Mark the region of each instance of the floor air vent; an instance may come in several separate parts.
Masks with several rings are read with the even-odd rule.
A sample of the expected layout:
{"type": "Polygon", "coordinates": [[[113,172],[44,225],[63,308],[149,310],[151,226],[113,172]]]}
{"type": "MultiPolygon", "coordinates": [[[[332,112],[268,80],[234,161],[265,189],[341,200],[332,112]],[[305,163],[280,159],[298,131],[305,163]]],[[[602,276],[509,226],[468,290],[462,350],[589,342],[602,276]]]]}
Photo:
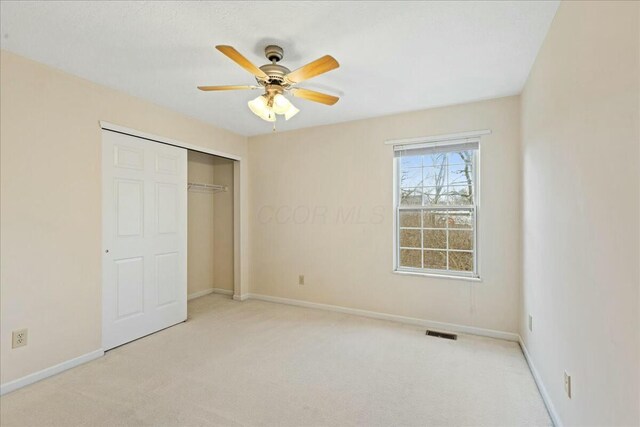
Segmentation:
{"type": "Polygon", "coordinates": [[[452,340],[457,340],[457,336],[456,334],[441,332],[429,330],[426,330],[426,335],[431,336],[452,340]]]}

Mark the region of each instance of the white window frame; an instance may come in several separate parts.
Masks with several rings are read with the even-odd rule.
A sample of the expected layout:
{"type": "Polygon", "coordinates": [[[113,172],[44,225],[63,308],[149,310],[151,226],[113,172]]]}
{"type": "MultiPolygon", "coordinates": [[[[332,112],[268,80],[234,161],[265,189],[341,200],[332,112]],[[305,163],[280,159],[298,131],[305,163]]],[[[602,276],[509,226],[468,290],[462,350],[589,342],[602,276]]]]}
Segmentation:
{"type": "MultiPolygon", "coordinates": [[[[446,206],[430,208],[422,206],[410,207],[400,207],[399,202],[400,193],[399,182],[401,169],[399,165],[400,158],[394,155],[393,162],[393,273],[402,274],[480,281],[479,225],[481,193],[480,176],[480,162],[481,152],[480,135],[490,134],[490,130],[485,130],[434,137],[417,138],[401,140],[389,141],[385,143],[394,145],[394,151],[404,148],[408,150],[415,148],[442,146],[453,146],[471,142],[477,142],[478,147],[474,154],[473,161],[474,206],[446,206]],[[472,209],[474,221],[473,228],[474,233],[473,246],[474,271],[470,272],[434,269],[403,267],[399,266],[400,256],[400,234],[399,213],[403,210],[454,210],[460,208],[465,210],[472,209]]],[[[422,244],[420,249],[424,249],[422,244]]]]}

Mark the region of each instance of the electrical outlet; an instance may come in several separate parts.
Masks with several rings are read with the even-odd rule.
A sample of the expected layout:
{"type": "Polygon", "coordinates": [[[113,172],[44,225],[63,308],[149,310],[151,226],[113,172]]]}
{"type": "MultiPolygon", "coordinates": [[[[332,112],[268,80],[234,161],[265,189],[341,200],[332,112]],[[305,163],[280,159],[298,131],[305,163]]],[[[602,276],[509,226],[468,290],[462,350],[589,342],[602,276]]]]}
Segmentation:
{"type": "Polygon", "coordinates": [[[21,329],[12,332],[12,348],[22,347],[27,345],[27,338],[28,330],[26,329],[21,329]]]}
{"type": "Polygon", "coordinates": [[[531,332],[532,330],[532,324],[533,320],[531,315],[529,315],[528,318],[528,327],[531,332]]]}
{"type": "Polygon", "coordinates": [[[571,377],[565,370],[564,375],[564,387],[567,397],[571,399],[572,395],[571,377]]]}
{"type": "Polygon", "coordinates": [[[304,281],[304,275],[299,275],[299,279],[298,283],[299,285],[303,285],[305,284],[304,281]]]}

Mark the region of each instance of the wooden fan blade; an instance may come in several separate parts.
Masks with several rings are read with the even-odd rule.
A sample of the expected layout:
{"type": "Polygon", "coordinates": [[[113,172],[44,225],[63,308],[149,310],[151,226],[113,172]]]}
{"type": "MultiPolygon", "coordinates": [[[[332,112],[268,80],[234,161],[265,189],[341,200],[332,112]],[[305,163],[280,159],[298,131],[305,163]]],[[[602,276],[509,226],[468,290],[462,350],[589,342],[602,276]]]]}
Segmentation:
{"type": "Polygon", "coordinates": [[[204,91],[214,91],[235,90],[241,90],[256,89],[260,88],[258,86],[240,85],[227,85],[225,86],[198,86],[198,89],[204,91]]]}
{"type": "Polygon", "coordinates": [[[249,72],[258,78],[267,79],[268,77],[265,73],[246,58],[235,49],[231,46],[223,45],[219,45],[215,48],[228,57],[249,72]]]}
{"type": "Polygon", "coordinates": [[[333,105],[340,99],[337,97],[318,92],[306,89],[296,88],[292,90],[293,96],[320,103],[327,105],[333,105]]]}
{"type": "Polygon", "coordinates": [[[330,55],[326,55],[290,73],[285,76],[286,80],[292,83],[298,83],[309,79],[337,68],[339,67],[339,63],[330,55]]]}

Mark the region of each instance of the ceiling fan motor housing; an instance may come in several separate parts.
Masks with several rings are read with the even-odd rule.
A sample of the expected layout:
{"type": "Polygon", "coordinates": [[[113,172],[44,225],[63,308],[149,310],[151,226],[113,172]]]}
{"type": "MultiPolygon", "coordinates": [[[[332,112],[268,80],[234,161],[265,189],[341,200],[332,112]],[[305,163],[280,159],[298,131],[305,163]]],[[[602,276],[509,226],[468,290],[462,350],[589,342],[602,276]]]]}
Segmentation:
{"type": "Polygon", "coordinates": [[[257,79],[258,83],[265,84],[278,84],[284,86],[288,86],[284,79],[285,75],[289,74],[291,72],[288,68],[278,64],[273,63],[271,64],[266,64],[260,67],[259,68],[267,74],[269,78],[266,82],[257,79]]]}
{"type": "Polygon", "coordinates": [[[268,45],[265,49],[265,56],[272,62],[259,67],[269,77],[268,80],[261,80],[257,78],[258,83],[264,86],[269,85],[279,85],[285,87],[291,86],[285,81],[285,76],[291,72],[287,67],[277,64],[283,57],[283,50],[281,47],[274,45],[268,45]]]}
{"type": "Polygon", "coordinates": [[[279,62],[283,57],[283,49],[280,47],[276,45],[268,45],[265,49],[265,55],[269,61],[275,62],[279,62]]]}

